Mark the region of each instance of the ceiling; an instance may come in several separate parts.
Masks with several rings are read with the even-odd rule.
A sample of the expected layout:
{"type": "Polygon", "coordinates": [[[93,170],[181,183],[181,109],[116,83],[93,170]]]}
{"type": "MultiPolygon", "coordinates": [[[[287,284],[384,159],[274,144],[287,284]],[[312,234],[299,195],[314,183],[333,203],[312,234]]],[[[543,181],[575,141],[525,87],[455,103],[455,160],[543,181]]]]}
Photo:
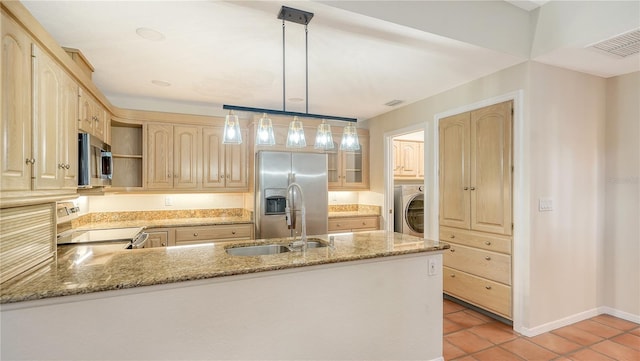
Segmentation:
{"type": "MultiPolygon", "coordinates": [[[[93,81],[113,104],[118,107],[210,115],[223,115],[222,104],[281,110],[283,106],[282,24],[277,15],[282,5],[313,12],[314,16],[309,25],[308,72],[308,113],[367,119],[394,109],[384,103],[401,99],[400,107],[436,94],[532,58],[555,65],[576,69],[605,77],[639,70],[637,54],[630,62],[632,67],[619,70],[616,62],[594,65],[601,55],[592,52],[586,62],[581,57],[587,50],[581,45],[563,43],[544,48],[552,41],[536,42],[532,29],[544,39],[545,34],[533,25],[547,18],[535,12],[544,10],[555,2],[537,1],[482,1],[464,2],[412,1],[402,2],[380,1],[22,1],[25,6],[62,46],[80,49],[95,69],[93,81]],[[140,27],[160,32],[159,39],[145,39],[136,33],[140,27]]],[[[286,22],[286,110],[306,112],[304,25],[286,22]]],[[[606,32],[594,35],[586,40],[603,40],[619,30],[608,27],[606,32]]]]}

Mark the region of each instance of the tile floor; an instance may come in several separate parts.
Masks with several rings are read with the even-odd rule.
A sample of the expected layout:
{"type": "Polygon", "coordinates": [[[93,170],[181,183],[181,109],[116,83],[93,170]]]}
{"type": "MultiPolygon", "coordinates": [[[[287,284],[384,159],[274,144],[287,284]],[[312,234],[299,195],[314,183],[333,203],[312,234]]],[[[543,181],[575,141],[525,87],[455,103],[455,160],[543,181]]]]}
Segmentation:
{"type": "Polygon", "coordinates": [[[640,325],[608,315],[602,315],[583,321],[531,338],[523,336],[513,331],[511,327],[451,301],[444,299],[444,332],[443,351],[445,360],[465,361],[482,360],[498,361],[503,360],[569,360],[586,361],[617,360],[640,361],[640,325]]]}

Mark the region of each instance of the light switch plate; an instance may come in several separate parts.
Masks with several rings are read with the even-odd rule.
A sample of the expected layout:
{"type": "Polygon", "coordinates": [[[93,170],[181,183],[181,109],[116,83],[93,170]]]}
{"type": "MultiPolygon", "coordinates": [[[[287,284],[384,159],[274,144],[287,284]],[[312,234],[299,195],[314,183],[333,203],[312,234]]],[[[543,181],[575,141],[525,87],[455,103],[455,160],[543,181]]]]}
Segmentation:
{"type": "Polygon", "coordinates": [[[165,206],[171,206],[173,205],[173,201],[172,197],[168,196],[166,196],[165,199],[165,206]]]}
{"type": "Polygon", "coordinates": [[[438,270],[437,265],[438,263],[436,259],[434,258],[428,258],[428,274],[429,276],[433,276],[438,274],[438,270]]]}
{"type": "Polygon", "coordinates": [[[553,199],[550,197],[542,197],[544,198],[539,198],[539,211],[542,212],[549,211],[553,211],[554,209],[553,199]]]}

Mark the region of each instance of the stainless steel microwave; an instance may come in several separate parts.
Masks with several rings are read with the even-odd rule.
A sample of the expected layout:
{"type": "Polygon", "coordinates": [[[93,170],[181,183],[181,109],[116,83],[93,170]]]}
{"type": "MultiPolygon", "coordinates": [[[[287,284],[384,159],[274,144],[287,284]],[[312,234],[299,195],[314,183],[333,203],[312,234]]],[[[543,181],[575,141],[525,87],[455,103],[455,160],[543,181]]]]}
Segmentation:
{"type": "Polygon", "coordinates": [[[110,186],[112,181],[113,163],[112,155],[110,146],[97,138],[87,133],[79,133],[78,137],[79,151],[79,165],[78,188],[88,188],[106,186],[110,186]]]}

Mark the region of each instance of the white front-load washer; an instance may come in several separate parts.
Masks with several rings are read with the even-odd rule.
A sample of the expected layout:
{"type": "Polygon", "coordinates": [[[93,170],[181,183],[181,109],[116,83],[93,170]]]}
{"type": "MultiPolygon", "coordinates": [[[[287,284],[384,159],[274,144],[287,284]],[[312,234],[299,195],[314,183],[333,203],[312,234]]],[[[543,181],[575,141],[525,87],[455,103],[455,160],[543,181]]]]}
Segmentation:
{"type": "Polygon", "coordinates": [[[401,233],[410,234],[415,236],[424,237],[424,194],[422,185],[399,185],[394,187],[394,231],[401,233]]]}

